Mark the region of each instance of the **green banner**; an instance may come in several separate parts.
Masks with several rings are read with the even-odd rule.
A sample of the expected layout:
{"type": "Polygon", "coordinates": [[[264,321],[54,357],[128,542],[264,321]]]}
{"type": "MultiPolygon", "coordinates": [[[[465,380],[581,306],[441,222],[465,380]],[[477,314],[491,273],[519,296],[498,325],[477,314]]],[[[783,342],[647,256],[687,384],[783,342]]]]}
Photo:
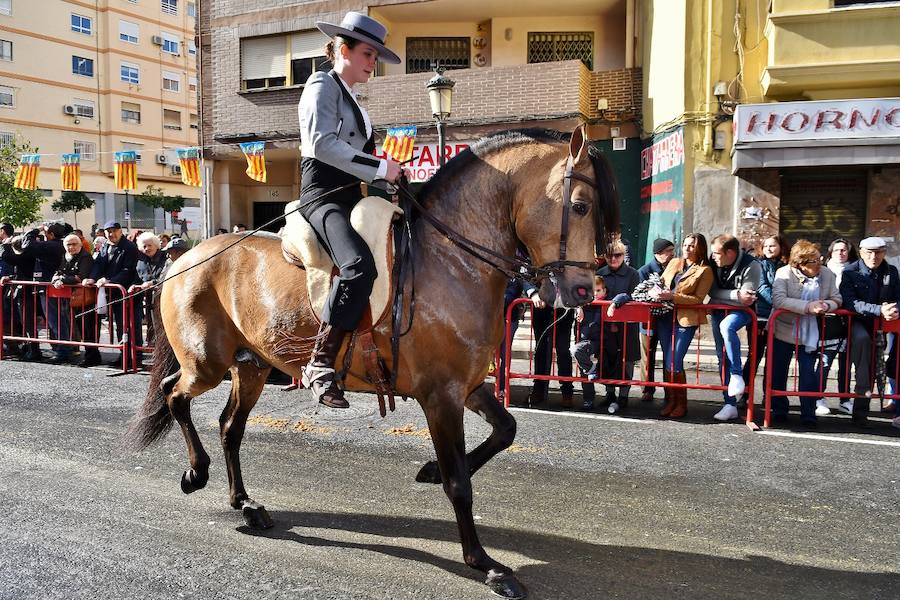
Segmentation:
{"type": "Polygon", "coordinates": [[[652,244],[655,239],[662,238],[671,240],[679,248],[682,236],[684,196],[684,137],[682,127],[676,130],[655,136],[646,141],[646,146],[641,153],[641,183],[640,194],[642,223],[646,223],[647,234],[641,245],[644,249],[644,262],[648,262],[652,257],[652,244]]]}

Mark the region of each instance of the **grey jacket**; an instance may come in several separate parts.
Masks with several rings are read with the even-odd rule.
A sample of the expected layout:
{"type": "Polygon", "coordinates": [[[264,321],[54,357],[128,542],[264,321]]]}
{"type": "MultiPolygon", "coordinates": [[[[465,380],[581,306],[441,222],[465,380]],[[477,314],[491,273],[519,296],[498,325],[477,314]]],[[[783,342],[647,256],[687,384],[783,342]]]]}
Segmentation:
{"type": "MultiPolygon", "coordinates": [[[[783,266],[776,271],[773,287],[773,310],[781,308],[800,315],[806,315],[806,307],[808,302],[801,299],[803,287],[803,274],[791,266],[783,266]]],[[[829,306],[828,311],[831,312],[841,307],[842,298],[836,284],[836,278],[833,272],[823,266],[819,275],[819,300],[825,301],[829,306]]],[[[781,341],[793,344],[797,336],[797,316],[789,314],[782,314],[776,319],[774,336],[781,341]]]]}
{"type": "Polygon", "coordinates": [[[743,289],[757,292],[761,281],[762,275],[760,263],[750,257],[745,258],[746,254],[744,250],[740,250],[733,265],[722,268],[713,267],[715,275],[713,285],[709,292],[711,304],[726,304],[738,306],[743,306],[738,299],[738,291],[743,289]],[[731,284],[725,287],[720,285],[720,280],[726,280],[731,284]]]}
{"type": "Polygon", "coordinates": [[[304,158],[314,158],[326,164],[337,168],[366,182],[372,182],[376,177],[381,161],[363,150],[369,141],[362,112],[348,91],[337,79],[337,73],[317,71],[309,77],[302,92],[298,108],[301,139],[301,153],[304,158]]]}

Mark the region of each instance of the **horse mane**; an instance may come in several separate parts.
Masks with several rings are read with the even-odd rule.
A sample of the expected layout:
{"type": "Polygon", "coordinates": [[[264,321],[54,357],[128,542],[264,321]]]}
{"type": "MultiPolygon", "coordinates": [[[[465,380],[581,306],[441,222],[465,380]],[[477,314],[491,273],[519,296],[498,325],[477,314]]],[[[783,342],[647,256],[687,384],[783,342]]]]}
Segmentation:
{"type": "MultiPolygon", "coordinates": [[[[436,172],[434,176],[424,184],[419,193],[421,199],[426,202],[447,188],[447,184],[477,161],[505,148],[526,143],[551,143],[568,144],[571,138],[571,134],[543,128],[526,128],[495,133],[480,140],[455,156],[436,172]]],[[[596,244],[598,255],[605,254],[607,246],[620,234],[620,201],[615,176],[608,160],[604,154],[593,146],[589,146],[588,154],[596,177],[599,202],[593,211],[597,236],[596,244]]]]}

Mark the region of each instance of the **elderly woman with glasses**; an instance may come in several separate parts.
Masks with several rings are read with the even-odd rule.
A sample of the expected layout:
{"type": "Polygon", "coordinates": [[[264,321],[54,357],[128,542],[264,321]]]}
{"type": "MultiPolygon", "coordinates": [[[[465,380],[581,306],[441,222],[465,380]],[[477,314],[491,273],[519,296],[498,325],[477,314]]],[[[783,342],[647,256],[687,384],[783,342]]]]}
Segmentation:
{"type": "MultiPolygon", "coordinates": [[[[85,250],[81,238],[74,233],[66,236],[63,240],[65,252],[62,263],[50,281],[55,289],[65,286],[76,286],[72,291],[72,296],[66,303],[62,311],[62,315],[68,329],[70,306],[73,318],[72,333],[80,337],[83,342],[91,343],[96,341],[96,322],[93,310],[97,295],[96,288],[85,288],[80,285],[84,279],[89,278],[93,265],[93,259],[90,253],[85,250]]],[[[85,353],[79,365],[85,367],[96,366],[101,362],[98,348],[85,345],[85,353]]],[[[54,362],[61,362],[68,357],[69,347],[61,345],[61,349],[54,357],[54,362]]]]}
{"type": "MultiPolygon", "coordinates": [[[[786,390],[790,363],[795,351],[799,370],[799,392],[822,392],[823,380],[821,375],[823,343],[820,324],[822,316],[841,307],[841,295],[836,284],[836,278],[833,272],[823,267],[821,254],[818,246],[806,240],[798,240],[791,249],[788,265],[777,270],[773,286],[773,310],[782,309],[789,311],[778,316],[774,322],[774,339],[771,351],[773,389],[786,390]]],[[[816,396],[800,396],[801,425],[812,428],[816,426],[816,396]]],[[[788,419],[788,396],[773,394],[771,401],[774,421],[784,422],[788,419]]]]}

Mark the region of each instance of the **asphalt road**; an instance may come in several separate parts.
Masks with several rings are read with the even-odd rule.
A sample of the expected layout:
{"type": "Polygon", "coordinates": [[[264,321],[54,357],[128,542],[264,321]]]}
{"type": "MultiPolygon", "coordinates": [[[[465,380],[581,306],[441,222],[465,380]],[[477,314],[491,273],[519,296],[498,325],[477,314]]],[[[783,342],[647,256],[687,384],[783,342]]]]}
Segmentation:
{"type": "MultiPolygon", "coordinates": [[[[305,393],[266,388],[244,440],[242,459],[247,490],[269,510],[277,525],[261,533],[248,530],[227,502],[227,483],[217,439],[217,418],[227,394],[228,383],[194,401],[194,419],[213,461],[209,486],[187,497],[178,483],[187,461],[180,433],[174,430],[162,444],[137,455],[123,449],[120,437],[146,389],[146,376],[105,377],[109,372],[0,361],[0,491],[8,507],[0,513],[0,599],[142,598],[281,599],[472,599],[492,597],[478,574],[463,565],[451,508],[440,487],[414,483],[415,472],[434,455],[418,405],[406,402],[385,419],[378,418],[372,397],[352,395],[350,411],[315,410],[305,393]]],[[[900,439],[883,427],[873,434],[784,437],[753,433],[741,424],[713,425],[703,418],[684,423],[515,411],[520,430],[515,446],[489,463],[475,478],[475,509],[482,541],[494,558],[513,566],[535,599],[654,598],[900,598],[900,542],[898,538],[900,439]]],[[[471,448],[489,432],[473,415],[465,422],[471,448]]]]}

